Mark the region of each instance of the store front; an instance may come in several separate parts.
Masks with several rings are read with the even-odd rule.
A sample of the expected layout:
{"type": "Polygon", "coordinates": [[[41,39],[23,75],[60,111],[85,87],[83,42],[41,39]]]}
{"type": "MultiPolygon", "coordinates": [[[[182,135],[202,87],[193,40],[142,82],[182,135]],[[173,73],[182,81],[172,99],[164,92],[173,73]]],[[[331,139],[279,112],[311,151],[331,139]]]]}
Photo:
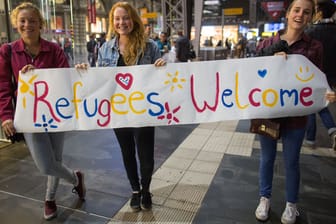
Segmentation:
{"type": "Polygon", "coordinates": [[[7,21],[6,12],[6,8],[5,1],[0,1],[0,39],[0,47],[3,44],[8,42],[9,41],[8,32],[7,21]]]}
{"type": "MultiPolygon", "coordinates": [[[[75,56],[80,55],[85,58],[86,50],[86,42],[88,39],[89,34],[94,33],[99,37],[100,33],[107,32],[107,14],[100,0],[91,1],[69,0],[32,0],[31,2],[39,7],[45,19],[45,26],[42,32],[42,38],[59,43],[64,48],[70,40],[72,50],[75,56]],[[91,3],[90,7],[95,7],[94,14],[90,15],[95,17],[93,24],[91,20],[90,22],[88,10],[88,3],[91,3]]],[[[10,13],[18,4],[23,2],[20,0],[0,0],[0,30],[1,44],[13,41],[19,38],[19,35],[15,29],[13,29],[9,19],[10,13]]]]}

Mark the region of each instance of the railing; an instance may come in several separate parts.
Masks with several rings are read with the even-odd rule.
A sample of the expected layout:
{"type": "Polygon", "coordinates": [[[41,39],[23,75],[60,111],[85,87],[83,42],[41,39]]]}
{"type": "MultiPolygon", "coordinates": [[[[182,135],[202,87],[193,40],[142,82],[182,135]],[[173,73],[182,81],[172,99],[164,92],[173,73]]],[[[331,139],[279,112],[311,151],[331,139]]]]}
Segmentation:
{"type": "Polygon", "coordinates": [[[214,60],[218,60],[225,59],[228,57],[229,51],[227,48],[221,47],[202,47],[200,48],[199,59],[201,61],[214,60]]]}

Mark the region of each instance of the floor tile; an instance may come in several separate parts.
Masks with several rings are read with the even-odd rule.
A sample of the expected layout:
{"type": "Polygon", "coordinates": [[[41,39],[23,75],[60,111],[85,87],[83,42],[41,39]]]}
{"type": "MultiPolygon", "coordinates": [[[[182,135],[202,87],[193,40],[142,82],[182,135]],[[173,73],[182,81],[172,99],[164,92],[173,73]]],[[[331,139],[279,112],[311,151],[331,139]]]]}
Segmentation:
{"type": "Polygon", "coordinates": [[[189,169],[191,171],[205,173],[211,174],[215,174],[216,171],[218,167],[219,163],[209,162],[197,160],[193,161],[189,169]]]}
{"type": "Polygon", "coordinates": [[[173,153],[173,156],[169,157],[164,163],[162,168],[164,167],[177,169],[182,170],[187,170],[192,162],[193,160],[191,159],[175,157],[173,153]]]}

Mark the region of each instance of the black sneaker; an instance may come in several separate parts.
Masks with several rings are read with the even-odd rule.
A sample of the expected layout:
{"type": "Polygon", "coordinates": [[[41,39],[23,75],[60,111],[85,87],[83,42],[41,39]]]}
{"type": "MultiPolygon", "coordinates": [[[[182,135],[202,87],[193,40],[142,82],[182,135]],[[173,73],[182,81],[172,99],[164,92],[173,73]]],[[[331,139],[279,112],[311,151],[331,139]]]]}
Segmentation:
{"type": "Polygon", "coordinates": [[[79,198],[84,201],[85,200],[86,190],[84,182],[84,175],[83,173],[79,171],[75,171],[75,175],[77,176],[78,180],[78,185],[74,187],[72,191],[73,193],[77,193],[79,198]]]}
{"type": "Polygon", "coordinates": [[[130,203],[130,206],[131,208],[134,212],[142,210],[141,209],[140,205],[141,197],[141,193],[139,192],[135,192],[137,193],[133,193],[132,196],[130,203]]]}
{"type": "Polygon", "coordinates": [[[147,191],[148,192],[142,192],[142,196],[141,205],[144,210],[150,210],[152,207],[152,195],[151,193],[147,191]]]}

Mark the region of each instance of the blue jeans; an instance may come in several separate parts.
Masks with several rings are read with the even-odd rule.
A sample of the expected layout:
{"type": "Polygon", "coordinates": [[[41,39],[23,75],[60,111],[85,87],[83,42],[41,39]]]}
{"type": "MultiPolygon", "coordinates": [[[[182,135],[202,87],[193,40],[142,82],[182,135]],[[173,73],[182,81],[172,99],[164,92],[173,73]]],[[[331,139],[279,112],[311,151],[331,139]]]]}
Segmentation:
{"type": "MultiPolygon", "coordinates": [[[[300,170],[299,163],[300,151],[304,137],[305,133],[305,128],[300,129],[281,129],[281,135],[283,147],[283,157],[285,165],[286,187],[286,198],[287,202],[295,203],[298,201],[298,197],[300,177],[300,170]]],[[[268,137],[259,135],[261,146],[261,156],[259,173],[260,177],[259,182],[260,191],[260,195],[271,199],[272,191],[272,185],[274,168],[274,164],[276,156],[276,152],[277,140],[274,140],[268,137]]]]}
{"type": "MultiPolygon", "coordinates": [[[[324,125],[328,130],[328,134],[330,135],[334,132],[336,131],[336,126],[332,116],[327,106],[320,111],[318,113],[324,125]]],[[[308,116],[308,121],[306,133],[306,140],[314,142],[315,140],[317,127],[316,129],[316,114],[312,114],[308,116]]]]}

